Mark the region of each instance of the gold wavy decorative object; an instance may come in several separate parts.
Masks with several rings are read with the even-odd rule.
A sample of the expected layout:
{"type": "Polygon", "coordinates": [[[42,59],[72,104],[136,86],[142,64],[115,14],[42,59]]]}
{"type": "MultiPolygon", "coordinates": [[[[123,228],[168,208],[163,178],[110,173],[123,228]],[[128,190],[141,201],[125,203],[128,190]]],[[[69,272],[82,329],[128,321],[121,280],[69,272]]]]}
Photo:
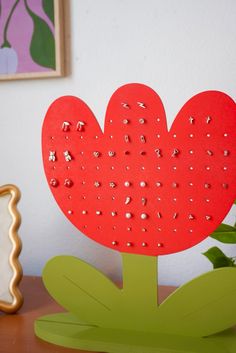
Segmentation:
{"type": "Polygon", "coordinates": [[[11,251],[9,254],[9,263],[13,273],[12,277],[9,284],[9,292],[12,298],[12,302],[7,302],[3,300],[0,300],[0,311],[7,313],[13,313],[17,311],[22,306],[23,302],[23,297],[18,287],[23,275],[22,268],[19,262],[18,258],[21,251],[22,246],[21,241],[18,235],[18,230],[21,222],[21,218],[19,213],[17,209],[17,204],[20,198],[20,190],[14,185],[9,184],[0,187],[0,197],[10,194],[10,200],[8,204],[8,210],[10,215],[12,219],[12,222],[10,226],[8,235],[10,240],[12,244],[11,251]]]}

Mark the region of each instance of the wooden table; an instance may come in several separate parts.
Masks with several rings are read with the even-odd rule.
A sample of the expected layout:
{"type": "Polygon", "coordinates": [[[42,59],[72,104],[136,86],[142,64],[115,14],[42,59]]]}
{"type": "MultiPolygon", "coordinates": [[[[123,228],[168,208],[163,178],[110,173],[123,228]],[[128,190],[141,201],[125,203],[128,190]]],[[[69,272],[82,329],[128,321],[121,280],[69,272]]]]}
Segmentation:
{"type": "MultiPolygon", "coordinates": [[[[0,353],[66,353],[75,353],[75,350],[71,349],[67,349],[57,346],[49,344],[37,338],[34,334],[34,320],[40,316],[47,314],[59,312],[63,310],[48,294],[43,285],[40,277],[33,277],[25,276],[23,279],[20,287],[24,297],[24,304],[21,310],[16,315],[6,315],[0,312],[0,353]]],[[[163,286],[159,288],[159,300],[162,301],[176,288],[172,287],[163,286]]],[[[76,352],[84,353],[88,353],[88,352],[76,350],[76,352]]]]}

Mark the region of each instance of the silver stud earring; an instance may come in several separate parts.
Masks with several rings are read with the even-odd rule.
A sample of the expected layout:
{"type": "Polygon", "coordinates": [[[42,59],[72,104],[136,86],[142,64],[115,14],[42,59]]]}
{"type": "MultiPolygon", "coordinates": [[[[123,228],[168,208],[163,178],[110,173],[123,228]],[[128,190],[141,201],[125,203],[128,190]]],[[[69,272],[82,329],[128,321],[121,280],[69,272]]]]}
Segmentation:
{"type": "Polygon", "coordinates": [[[190,117],[189,120],[190,124],[194,124],[195,119],[192,117],[190,117]]]}
{"type": "Polygon", "coordinates": [[[70,155],[69,151],[65,151],[63,152],[66,162],[70,162],[72,159],[71,155],[70,155]]]}
{"type": "Polygon", "coordinates": [[[137,102],[138,106],[144,109],[146,108],[146,105],[142,102],[137,102]]]}
{"type": "Polygon", "coordinates": [[[155,149],[155,152],[158,158],[162,157],[162,154],[160,149],[155,149]]]}
{"type": "Polygon", "coordinates": [[[49,183],[51,183],[49,184],[53,187],[57,187],[58,185],[59,184],[57,179],[53,178],[52,178],[49,183]]]}
{"type": "Polygon", "coordinates": [[[147,199],[143,197],[142,197],[141,201],[143,206],[145,206],[147,202],[147,199]]]}
{"type": "Polygon", "coordinates": [[[224,150],[223,153],[224,156],[229,156],[229,154],[230,154],[228,150],[224,150]]]}
{"type": "Polygon", "coordinates": [[[210,116],[209,115],[206,119],[206,123],[209,124],[211,121],[212,120],[210,116]]]}
{"type": "Polygon", "coordinates": [[[82,131],[84,130],[85,123],[82,121],[78,121],[77,125],[76,126],[77,131],[81,132],[82,131]]]}
{"type": "Polygon", "coordinates": [[[100,156],[100,152],[98,151],[94,151],[93,153],[94,157],[98,158],[100,156]]]}
{"type": "Polygon", "coordinates": [[[124,103],[122,102],[121,104],[123,108],[128,109],[130,109],[130,107],[128,103],[124,103]]]}
{"type": "Polygon", "coordinates": [[[129,197],[126,197],[125,201],[125,205],[129,204],[131,201],[131,197],[127,196],[129,197]]]}
{"type": "Polygon", "coordinates": [[[178,149],[175,148],[172,153],[172,157],[178,157],[176,156],[180,153],[178,149]]]}
{"type": "Polygon", "coordinates": [[[55,162],[56,160],[56,152],[54,151],[49,151],[49,161],[55,162]]]}
{"type": "Polygon", "coordinates": [[[124,139],[126,143],[130,142],[130,140],[129,135],[125,135],[124,138],[124,139]]]}
{"type": "Polygon", "coordinates": [[[70,130],[70,124],[71,126],[70,122],[66,121],[65,120],[62,124],[62,129],[61,127],[62,131],[66,132],[70,130]]]}
{"type": "Polygon", "coordinates": [[[148,216],[146,213],[142,213],[140,217],[141,217],[141,219],[145,220],[146,218],[147,220],[148,216]]]}
{"type": "Polygon", "coordinates": [[[141,135],[140,138],[141,143],[146,143],[146,139],[144,135],[141,135]]]}
{"type": "Polygon", "coordinates": [[[65,179],[64,183],[64,187],[65,186],[69,188],[73,186],[73,181],[70,179],[65,179]]]}
{"type": "Polygon", "coordinates": [[[139,121],[140,124],[144,124],[145,123],[145,119],[144,118],[140,118],[139,121]]]}

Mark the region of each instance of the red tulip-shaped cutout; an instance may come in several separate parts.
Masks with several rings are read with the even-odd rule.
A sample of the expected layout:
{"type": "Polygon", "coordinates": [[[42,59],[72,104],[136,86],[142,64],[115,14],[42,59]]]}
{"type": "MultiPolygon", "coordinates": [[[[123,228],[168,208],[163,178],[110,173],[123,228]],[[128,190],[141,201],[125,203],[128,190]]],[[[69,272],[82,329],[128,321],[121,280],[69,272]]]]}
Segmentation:
{"type": "Polygon", "coordinates": [[[61,97],[51,105],[46,115],[43,127],[43,152],[44,166],[48,182],[55,199],[64,213],[74,225],[89,237],[106,246],[122,252],[155,256],[177,252],[191,247],[201,241],[214,231],[228,212],[236,196],[236,137],[234,132],[236,121],[236,107],[232,99],[223,93],[215,91],[209,91],[198,94],[189,100],[178,113],[169,132],[167,128],[165,112],[161,101],[157,94],[147,86],[139,84],[128,84],[118,89],[111,98],[106,113],[104,134],[93,114],[86,104],[78,98],[70,96],[61,97]]]}
{"type": "Polygon", "coordinates": [[[79,99],[71,96],[59,98],[50,106],[44,122],[42,139],[44,166],[50,189],[63,212],[74,225],[93,240],[122,253],[123,267],[123,285],[121,290],[102,273],[79,259],[69,256],[58,256],[48,262],[43,272],[44,284],[51,295],[69,313],[50,315],[39,319],[36,323],[36,334],[50,342],[76,348],[114,353],[120,347],[121,352],[139,351],[145,353],[161,351],[188,352],[194,348],[194,352],[204,352],[233,353],[236,346],[234,334],[218,344],[214,340],[221,339],[218,335],[205,339],[201,338],[223,331],[235,324],[236,306],[235,302],[236,284],[236,268],[223,268],[206,273],[182,286],[163,303],[159,304],[157,286],[157,256],[176,252],[192,247],[210,235],[222,221],[236,198],[236,105],[226,94],[215,91],[203,92],[190,99],[179,112],[169,132],[162,102],[156,93],[148,87],[140,84],[128,84],[118,89],[111,98],[106,113],[104,133],[87,105],[79,99]]]}

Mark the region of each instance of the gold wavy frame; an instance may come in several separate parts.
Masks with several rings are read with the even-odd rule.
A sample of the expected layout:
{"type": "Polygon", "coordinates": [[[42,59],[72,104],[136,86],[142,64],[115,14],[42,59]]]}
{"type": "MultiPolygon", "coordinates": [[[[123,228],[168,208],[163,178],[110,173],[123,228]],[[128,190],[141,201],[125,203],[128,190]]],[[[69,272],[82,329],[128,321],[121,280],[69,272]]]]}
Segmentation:
{"type": "Polygon", "coordinates": [[[8,205],[8,209],[10,214],[12,218],[12,222],[9,231],[9,238],[12,244],[11,252],[9,255],[9,262],[11,267],[13,271],[13,275],[9,284],[9,291],[12,297],[12,303],[0,300],[0,311],[7,313],[13,313],[17,311],[21,307],[23,303],[23,297],[18,287],[23,275],[22,268],[18,260],[19,255],[21,251],[22,246],[21,241],[18,235],[18,231],[21,221],[21,217],[17,209],[17,204],[19,200],[21,195],[19,189],[14,185],[9,184],[0,187],[0,197],[10,193],[11,197],[8,205]]]}

